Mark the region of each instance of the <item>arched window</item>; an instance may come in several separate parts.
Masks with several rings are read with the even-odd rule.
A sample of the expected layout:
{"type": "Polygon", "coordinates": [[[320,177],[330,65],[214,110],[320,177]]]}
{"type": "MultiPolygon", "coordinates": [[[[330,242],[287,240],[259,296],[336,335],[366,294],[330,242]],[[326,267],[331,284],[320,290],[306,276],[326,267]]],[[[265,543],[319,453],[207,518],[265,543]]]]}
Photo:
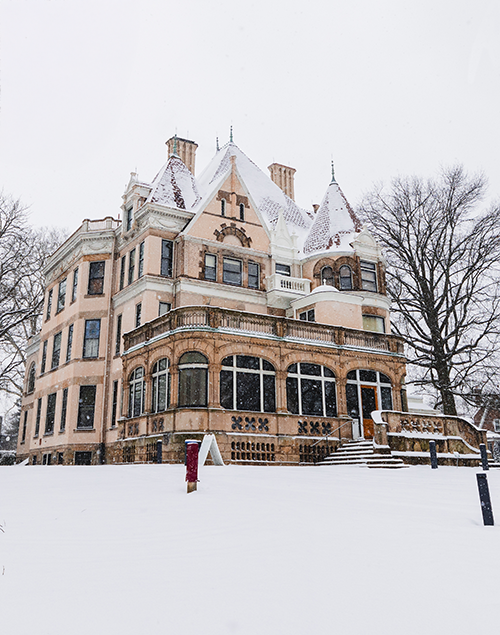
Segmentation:
{"type": "Polygon", "coordinates": [[[276,408],[275,385],[275,369],[268,361],[260,358],[243,355],[236,355],[224,358],[222,364],[223,368],[220,374],[220,402],[222,407],[226,409],[259,412],[275,412],[276,408]]]}
{"type": "Polygon", "coordinates": [[[329,368],[315,364],[302,362],[291,365],[288,369],[288,374],[286,382],[287,392],[287,408],[292,414],[337,417],[335,375],[329,368]]]}
{"type": "Polygon", "coordinates": [[[221,214],[222,216],[226,216],[226,199],[222,198],[221,201],[221,214]]]}
{"type": "Polygon", "coordinates": [[[334,276],[332,267],[328,266],[322,268],[321,273],[321,284],[324,285],[334,286],[334,276]]]}
{"type": "Polygon", "coordinates": [[[242,221],[246,220],[245,219],[245,205],[242,203],[240,203],[239,206],[239,219],[242,221]]]}
{"type": "Polygon", "coordinates": [[[132,372],[129,378],[129,406],[128,411],[129,417],[133,417],[140,416],[144,411],[145,391],[144,368],[139,367],[132,372]]]}
{"type": "Polygon", "coordinates": [[[351,269],[348,265],[344,265],[340,267],[339,275],[340,273],[340,290],[352,290],[352,273],[351,269]]]}
{"type": "Polygon", "coordinates": [[[170,405],[170,384],[169,359],[163,358],[154,364],[152,372],[152,412],[156,413],[166,410],[170,405]]]}
{"type": "Polygon", "coordinates": [[[30,368],[28,376],[27,393],[31,393],[33,392],[35,388],[35,384],[36,368],[35,363],[32,363],[30,367],[30,368]]]}
{"type": "Polygon", "coordinates": [[[198,407],[207,405],[208,367],[208,361],[206,357],[198,352],[187,352],[182,355],[179,361],[179,398],[178,403],[179,407],[184,407],[191,406],[198,407]]]}

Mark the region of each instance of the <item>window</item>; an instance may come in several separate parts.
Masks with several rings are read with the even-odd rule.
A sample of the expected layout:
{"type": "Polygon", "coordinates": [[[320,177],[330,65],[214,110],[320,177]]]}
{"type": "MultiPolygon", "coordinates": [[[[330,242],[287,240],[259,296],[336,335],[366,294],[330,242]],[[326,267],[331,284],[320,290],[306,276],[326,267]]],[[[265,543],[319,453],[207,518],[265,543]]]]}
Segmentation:
{"type": "Polygon", "coordinates": [[[35,387],[36,371],[36,367],[35,363],[32,363],[29,370],[28,379],[27,392],[28,394],[34,392],[35,387]]]}
{"type": "Polygon", "coordinates": [[[310,309],[308,310],[300,313],[299,315],[299,319],[303,321],[315,322],[315,309],[310,309]]]}
{"type": "Polygon", "coordinates": [[[161,266],[161,275],[167,277],[172,277],[173,265],[173,242],[168,240],[162,240],[161,266]]]}
{"type": "Polygon", "coordinates": [[[180,357],[179,364],[179,407],[194,406],[207,406],[208,367],[208,361],[206,357],[200,353],[196,352],[187,352],[180,357]]]}
{"type": "Polygon", "coordinates": [[[275,412],[276,408],[275,385],[275,369],[268,361],[260,358],[241,355],[225,357],[222,363],[223,368],[220,374],[220,401],[223,408],[235,410],[244,410],[256,412],[275,412]]]}
{"type": "Polygon", "coordinates": [[[103,294],[104,290],[105,261],[99,261],[97,262],[91,262],[89,270],[88,295],[99,295],[103,294]]]}
{"type": "Polygon", "coordinates": [[[499,431],[500,433],[500,419],[493,419],[493,423],[492,421],[494,427],[494,431],[498,433],[499,431]]]}
{"type": "Polygon", "coordinates": [[[73,273],[72,297],[72,302],[75,302],[77,298],[78,276],[78,268],[76,268],[73,273]]]}
{"type": "Polygon", "coordinates": [[[124,288],[125,282],[126,258],[124,255],[121,259],[120,275],[119,288],[121,290],[124,288]]]}
{"type": "Polygon", "coordinates": [[[51,315],[52,301],[53,293],[53,289],[50,289],[48,293],[47,301],[46,320],[49,320],[51,315]]]}
{"type": "Polygon", "coordinates": [[[90,451],[75,451],[74,458],[74,464],[77,465],[87,465],[87,466],[92,464],[92,452],[90,451]]]}
{"type": "Polygon", "coordinates": [[[138,272],[138,278],[142,277],[144,273],[144,258],[145,242],[143,241],[139,246],[139,251],[138,272]]]}
{"type": "Polygon", "coordinates": [[[223,258],[223,282],[234,285],[238,285],[241,286],[242,282],[242,261],[230,258],[223,258]]]}
{"type": "Polygon", "coordinates": [[[205,265],[204,276],[206,280],[216,281],[217,275],[217,259],[216,255],[212,254],[205,254],[205,265]]]}
{"type": "Polygon", "coordinates": [[[66,362],[68,362],[71,360],[73,335],[74,326],[72,323],[68,328],[67,346],[66,353],[66,362]]]}
{"type": "Polygon", "coordinates": [[[135,258],[136,250],[134,249],[130,251],[129,256],[128,278],[128,285],[130,285],[133,281],[134,277],[135,263],[135,258]]]}
{"type": "Polygon", "coordinates": [[[376,409],[371,406],[373,399],[369,400],[370,394],[370,390],[376,393],[376,404],[379,404],[379,409],[386,410],[392,410],[392,391],[390,379],[384,374],[377,371],[369,370],[352,370],[347,375],[346,393],[348,414],[353,418],[357,418],[362,414],[364,419],[370,418],[371,410],[376,409]]]}
{"type": "Polygon", "coordinates": [[[334,286],[334,275],[332,267],[328,266],[322,268],[321,273],[321,284],[323,285],[334,286]]]}
{"type": "Polygon", "coordinates": [[[245,219],[245,205],[242,203],[240,203],[239,206],[239,219],[242,221],[246,220],[245,219]]]}
{"type": "Polygon", "coordinates": [[[26,409],[24,412],[23,424],[22,435],[21,443],[25,443],[27,430],[27,420],[28,412],[26,409]]]}
{"type": "Polygon", "coordinates": [[[55,415],[56,405],[56,401],[57,393],[53,393],[48,395],[47,402],[46,418],[45,427],[45,435],[53,434],[54,430],[55,415]]]}
{"type": "Polygon", "coordinates": [[[275,272],[281,275],[287,276],[291,276],[291,269],[290,265],[276,263],[275,268],[275,272]]]}
{"type": "Polygon", "coordinates": [[[152,411],[155,413],[165,411],[170,405],[170,384],[169,361],[168,359],[164,358],[154,364],[152,374],[152,411]]]}
{"type": "Polygon", "coordinates": [[[226,199],[222,198],[221,201],[221,214],[222,216],[226,216],[226,210],[227,204],[226,199]]]}
{"type": "Polygon", "coordinates": [[[42,375],[45,371],[47,355],[47,351],[48,339],[43,342],[42,354],[41,367],[41,373],[42,375]]]}
{"type": "Polygon", "coordinates": [[[352,290],[353,286],[352,285],[352,272],[350,266],[344,265],[340,267],[339,275],[340,279],[340,290],[352,290]]]}
{"type": "Polygon", "coordinates": [[[97,358],[99,353],[100,320],[101,319],[93,319],[89,320],[85,320],[84,345],[83,348],[83,358],[97,358]]]}
{"type": "Polygon", "coordinates": [[[35,428],[34,437],[38,437],[39,433],[40,423],[41,418],[42,400],[40,397],[37,401],[37,410],[35,428]]]}
{"type": "Polygon", "coordinates": [[[117,416],[118,394],[118,382],[116,379],[113,383],[113,395],[112,400],[111,423],[112,428],[116,427],[117,416]]]}
{"type": "Polygon", "coordinates": [[[135,327],[137,328],[141,325],[142,307],[142,303],[138,303],[136,306],[135,315],[135,327]]]}
{"type": "Polygon", "coordinates": [[[67,279],[65,279],[59,283],[57,303],[56,313],[58,313],[64,309],[65,305],[67,279]]]}
{"type": "Polygon", "coordinates": [[[134,208],[130,207],[126,210],[126,224],[125,222],[126,227],[126,231],[130,231],[132,227],[133,217],[133,209],[134,208]]]}
{"type": "Polygon", "coordinates": [[[159,316],[165,315],[167,313],[171,310],[171,303],[165,302],[159,302],[159,316]]]}
{"type": "Polygon", "coordinates": [[[260,286],[260,267],[258,263],[250,262],[248,264],[248,287],[258,289],[260,286]]]}
{"type": "Polygon", "coordinates": [[[120,355],[121,351],[121,340],[122,334],[121,336],[122,328],[122,316],[121,314],[117,316],[116,332],[115,345],[115,353],[116,355],[120,355]]]}
{"type": "Polygon", "coordinates": [[[44,453],[42,456],[42,465],[51,465],[52,460],[52,456],[51,453],[44,453]]]}
{"type": "Polygon", "coordinates": [[[377,292],[376,264],[371,262],[361,261],[360,263],[361,271],[362,289],[369,291],[377,292]]]}
{"type": "Polygon", "coordinates": [[[369,331],[385,333],[385,321],[383,317],[371,315],[363,315],[363,329],[369,331]]]}
{"type": "Polygon", "coordinates": [[[62,452],[57,452],[57,464],[61,465],[64,464],[64,453],[62,452]]]}
{"type": "Polygon", "coordinates": [[[68,392],[68,388],[64,388],[63,390],[62,403],[61,413],[60,426],[60,432],[64,432],[65,431],[66,423],[67,412],[68,392]]]}
{"type": "Polygon", "coordinates": [[[132,372],[129,378],[129,402],[128,417],[136,417],[141,415],[144,410],[145,390],[144,369],[145,368],[139,367],[132,372]]]}
{"type": "Polygon", "coordinates": [[[61,346],[62,336],[62,331],[54,335],[53,344],[52,356],[51,365],[51,369],[55,369],[59,366],[61,346]]]}
{"type": "Polygon", "coordinates": [[[77,424],[77,429],[93,429],[94,425],[94,418],[96,395],[96,385],[86,385],[80,386],[79,399],[79,404],[77,424]]]}
{"type": "Polygon", "coordinates": [[[315,364],[302,362],[291,365],[288,369],[288,374],[286,382],[287,398],[287,409],[294,414],[333,417],[337,416],[336,396],[335,375],[329,368],[315,364]]]}

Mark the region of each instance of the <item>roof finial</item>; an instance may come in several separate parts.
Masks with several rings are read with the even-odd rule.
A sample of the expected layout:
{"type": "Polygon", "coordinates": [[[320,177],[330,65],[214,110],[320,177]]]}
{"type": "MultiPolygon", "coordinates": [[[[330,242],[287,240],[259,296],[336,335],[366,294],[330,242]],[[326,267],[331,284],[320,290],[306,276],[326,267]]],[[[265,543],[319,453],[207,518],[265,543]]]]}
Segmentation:
{"type": "Polygon", "coordinates": [[[230,143],[233,143],[233,128],[231,124],[230,129],[230,143]]]}
{"type": "Polygon", "coordinates": [[[219,144],[219,140],[217,136],[216,139],[216,151],[218,152],[220,149],[219,144]]]}
{"type": "Polygon", "coordinates": [[[334,163],[332,159],[331,163],[332,177],[331,183],[336,183],[335,175],[334,170],[334,163]]]}

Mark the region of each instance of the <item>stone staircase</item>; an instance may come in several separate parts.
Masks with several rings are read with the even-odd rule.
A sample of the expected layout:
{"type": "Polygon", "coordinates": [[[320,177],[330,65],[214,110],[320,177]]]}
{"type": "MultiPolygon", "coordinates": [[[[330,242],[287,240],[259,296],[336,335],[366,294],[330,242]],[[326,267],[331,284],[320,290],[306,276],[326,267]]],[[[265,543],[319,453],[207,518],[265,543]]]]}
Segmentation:
{"type": "Polygon", "coordinates": [[[389,454],[375,453],[374,448],[373,441],[358,440],[360,441],[350,441],[341,447],[335,452],[327,457],[317,465],[355,465],[366,466],[372,468],[404,468],[409,466],[404,463],[402,459],[393,457],[389,454]]]}

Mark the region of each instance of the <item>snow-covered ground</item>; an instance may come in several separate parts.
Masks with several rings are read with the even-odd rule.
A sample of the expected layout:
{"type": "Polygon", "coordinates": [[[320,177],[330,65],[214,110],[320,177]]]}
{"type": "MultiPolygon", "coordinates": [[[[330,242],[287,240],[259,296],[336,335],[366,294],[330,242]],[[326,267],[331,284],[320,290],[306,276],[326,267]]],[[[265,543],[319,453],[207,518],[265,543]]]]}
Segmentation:
{"type": "Polygon", "coordinates": [[[89,467],[29,466],[0,467],[0,590],[0,632],[11,635],[167,634],[287,634],[462,634],[496,631],[500,599],[500,471],[490,470],[487,477],[499,526],[483,527],[476,484],[476,469],[413,467],[403,470],[372,470],[354,467],[204,467],[198,492],[186,495],[183,466],[134,465],[89,467]]]}

